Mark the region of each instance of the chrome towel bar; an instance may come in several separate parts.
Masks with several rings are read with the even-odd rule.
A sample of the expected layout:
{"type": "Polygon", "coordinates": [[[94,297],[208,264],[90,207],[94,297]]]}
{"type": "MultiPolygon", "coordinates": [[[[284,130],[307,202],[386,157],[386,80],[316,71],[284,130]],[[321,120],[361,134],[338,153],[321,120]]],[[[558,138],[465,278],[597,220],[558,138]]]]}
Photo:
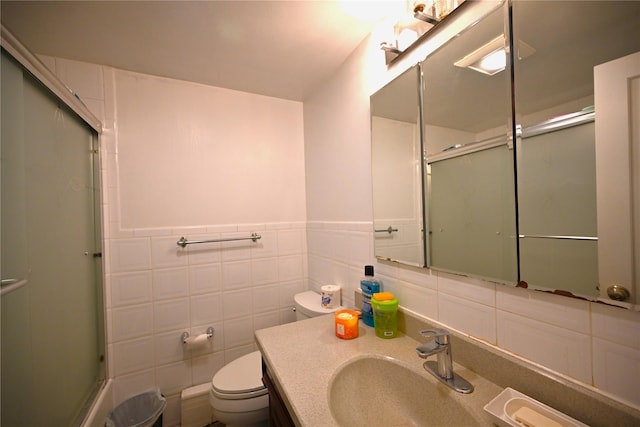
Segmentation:
{"type": "Polygon", "coordinates": [[[390,234],[393,232],[398,232],[398,229],[391,226],[387,227],[389,228],[383,229],[375,229],[374,232],[386,232],[390,234]]]}
{"type": "Polygon", "coordinates": [[[573,236],[553,235],[519,235],[519,238],[530,238],[549,239],[553,239],[576,240],[582,240],[597,241],[598,239],[597,237],[585,236],[573,236]]]}
{"type": "Polygon", "coordinates": [[[0,289],[0,296],[7,294],[27,284],[29,280],[25,279],[16,279],[10,278],[12,279],[2,279],[0,289]]]}
{"type": "Polygon", "coordinates": [[[232,241],[251,240],[255,242],[259,239],[261,239],[261,235],[257,234],[258,233],[253,232],[250,237],[238,238],[217,239],[207,240],[187,240],[185,237],[181,237],[177,242],[177,246],[178,245],[184,248],[188,245],[193,244],[208,243],[212,243],[232,241]]]}

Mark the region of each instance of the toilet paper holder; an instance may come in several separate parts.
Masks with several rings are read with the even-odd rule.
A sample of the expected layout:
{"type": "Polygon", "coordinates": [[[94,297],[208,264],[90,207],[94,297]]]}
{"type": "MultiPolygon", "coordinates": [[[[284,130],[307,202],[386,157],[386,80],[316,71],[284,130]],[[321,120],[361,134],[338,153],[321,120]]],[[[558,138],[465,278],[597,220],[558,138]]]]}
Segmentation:
{"type": "MultiPolygon", "coordinates": [[[[213,336],[214,332],[214,328],[212,327],[208,327],[206,331],[206,338],[210,340],[213,336]]],[[[190,336],[191,335],[187,332],[183,332],[181,336],[181,340],[182,344],[187,344],[187,341],[190,336]]]]}

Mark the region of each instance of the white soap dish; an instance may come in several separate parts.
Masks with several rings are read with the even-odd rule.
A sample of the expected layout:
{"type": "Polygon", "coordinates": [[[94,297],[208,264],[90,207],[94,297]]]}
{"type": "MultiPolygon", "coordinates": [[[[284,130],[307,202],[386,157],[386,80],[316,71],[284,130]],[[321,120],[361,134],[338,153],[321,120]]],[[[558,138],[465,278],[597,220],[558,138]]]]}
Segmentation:
{"type": "Polygon", "coordinates": [[[497,396],[484,407],[485,411],[492,415],[496,424],[502,427],[588,427],[587,425],[578,421],[511,388],[506,388],[497,396]]]}

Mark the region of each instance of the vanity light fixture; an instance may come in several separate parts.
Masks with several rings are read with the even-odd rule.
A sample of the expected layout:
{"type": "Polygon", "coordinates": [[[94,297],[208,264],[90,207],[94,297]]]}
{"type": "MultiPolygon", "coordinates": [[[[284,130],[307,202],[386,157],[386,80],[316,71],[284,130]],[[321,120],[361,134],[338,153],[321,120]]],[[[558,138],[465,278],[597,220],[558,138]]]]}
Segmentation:
{"type": "Polygon", "coordinates": [[[413,7],[414,18],[431,24],[436,25],[463,3],[466,0],[415,0],[413,7]]]}
{"type": "Polygon", "coordinates": [[[441,22],[466,0],[396,0],[392,3],[399,6],[396,12],[391,15],[387,21],[381,24],[381,26],[393,26],[393,32],[390,31],[381,38],[380,49],[385,52],[386,63],[389,64],[410,47],[425,34],[441,22]]]}
{"type": "Polygon", "coordinates": [[[437,24],[440,20],[436,17],[434,13],[429,13],[425,12],[425,4],[418,4],[414,9],[414,18],[428,23],[433,25],[437,24]]]}
{"type": "MultiPolygon", "coordinates": [[[[474,51],[455,62],[454,65],[461,68],[469,68],[487,75],[492,76],[504,70],[506,66],[507,51],[505,45],[505,40],[504,35],[500,35],[474,51]]],[[[536,51],[533,47],[521,41],[518,41],[517,49],[518,59],[523,59],[532,55],[536,51]]]]}
{"type": "Polygon", "coordinates": [[[398,55],[402,53],[402,50],[398,49],[397,45],[397,41],[394,46],[391,42],[384,41],[380,43],[380,49],[386,52],[392,53],[393,54],[398,55]]]}

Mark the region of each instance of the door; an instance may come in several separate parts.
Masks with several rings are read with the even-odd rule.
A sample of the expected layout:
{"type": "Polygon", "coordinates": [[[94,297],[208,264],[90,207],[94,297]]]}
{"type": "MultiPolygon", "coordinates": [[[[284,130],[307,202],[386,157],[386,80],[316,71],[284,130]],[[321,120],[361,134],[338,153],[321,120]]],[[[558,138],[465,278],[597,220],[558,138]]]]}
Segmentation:
{"type": "Polygon", "coordinates": [[[596,160],[598,235],[599,284],[601,298],[609,299],[607,292],[614,285],[623,286],[630,294],[624,301],[633,304],[639,304],[638,291],[640,271],[640,51],[595,67],[594,74],[596,117],[596,160]]]}
{"type": "Polygon", "coordinates": [[[1,410],[3,426],[75,425],[82,414],[83,408],[104,378],[102,315],[102,291],[99,278],[99,259],[94,257],[100,246],[96,231],[99,227],[95,199],[99,198],[95,167],[97,134],[64,104],[3,50],[2,54],[1,131],[0,148],[1,168],[1,270],[3,282],[24,281],[23,287],[3,286],[1,298],[1,410]]]}

